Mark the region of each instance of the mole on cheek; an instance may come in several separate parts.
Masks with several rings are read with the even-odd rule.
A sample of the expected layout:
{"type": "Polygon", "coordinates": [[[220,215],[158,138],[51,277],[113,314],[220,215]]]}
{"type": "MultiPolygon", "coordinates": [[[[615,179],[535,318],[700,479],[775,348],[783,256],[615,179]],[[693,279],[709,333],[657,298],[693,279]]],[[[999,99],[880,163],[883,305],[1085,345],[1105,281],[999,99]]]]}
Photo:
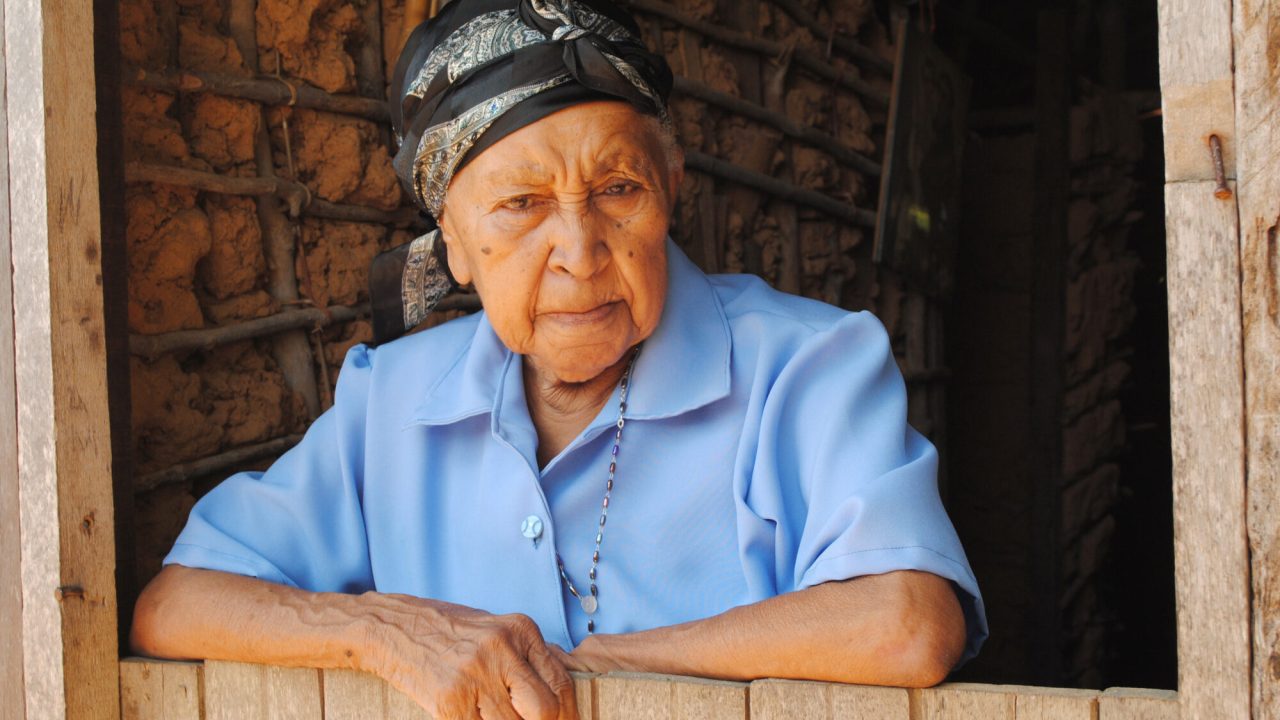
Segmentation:
{"type": "Polygon", "coordinates": [[[480,249],[483,254],[488,255],[492,252],[490,247],[486,246],[482,246],[480,249]]]}
{"type": "Polygon", "coordinates": [[[634,251],[630,250],[628,250],[628,257],[630,258],[634,257],[634,251]]]}

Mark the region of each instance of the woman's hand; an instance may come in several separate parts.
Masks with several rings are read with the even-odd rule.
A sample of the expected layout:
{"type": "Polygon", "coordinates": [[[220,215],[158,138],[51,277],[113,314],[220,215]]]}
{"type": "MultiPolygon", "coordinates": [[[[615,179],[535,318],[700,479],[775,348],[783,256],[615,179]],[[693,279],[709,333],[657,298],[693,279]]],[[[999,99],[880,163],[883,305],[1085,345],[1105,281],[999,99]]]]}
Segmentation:
{"type": "Polygon", "coordinates": [[[438,719],[533,720],[577,720],[574,690],[568,671],[552,655],[534,622],[524,615],[497,616],[462,606],[403,595],[315,593],[233,574],[170,565],[145,588],[136,605],[131,643],[137,653],[172,659],[213,659],[298,667],[349,668],[378,674],[414,699],[438,719]]]}
{"type": "Polygon", "coordinates": [[[361,597],[371,619],[368,656],[362,663],[367,670],[381,676],[440,719],[481,718],[488,720],[577,720],[573,680],[545,643],[536,624],[527,615],[494,615],[461,606],[408,596],[368,594],[361,597]]]}

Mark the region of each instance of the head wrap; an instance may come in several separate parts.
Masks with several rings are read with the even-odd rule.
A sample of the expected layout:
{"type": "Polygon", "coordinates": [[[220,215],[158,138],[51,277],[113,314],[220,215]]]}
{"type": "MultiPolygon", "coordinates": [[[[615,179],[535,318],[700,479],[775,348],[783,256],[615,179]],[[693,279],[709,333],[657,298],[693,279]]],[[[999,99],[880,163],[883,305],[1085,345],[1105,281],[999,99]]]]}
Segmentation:
{"type": "MultiPolygon", "coordinates": [[[[411,33],[391,79],[390,116],[400,147],[393,161],[398,178],[415,203],[434,220],[442,211],[446,191],[455,171],[504,136],[566,107],[594,100],[621,99],[669,124],[666,103],[672,84],[672,74],[663,57],[649,51],[640,39],[638,26],[628,14],[605,0],[455,0],[411,33]]],[[[392,339],[416,325],[455,286],[445,270],[438,228],[377,258],[370,276],[376,343],[392,339]]]]}

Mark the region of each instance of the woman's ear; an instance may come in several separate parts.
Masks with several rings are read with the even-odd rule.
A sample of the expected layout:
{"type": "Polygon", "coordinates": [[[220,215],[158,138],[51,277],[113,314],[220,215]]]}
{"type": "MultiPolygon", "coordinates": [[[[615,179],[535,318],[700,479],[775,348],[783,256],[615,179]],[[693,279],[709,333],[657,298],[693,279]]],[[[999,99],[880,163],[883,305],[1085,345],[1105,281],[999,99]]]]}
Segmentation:
{"type": "Polygon", "coordinates": [[[679,195],[680,188],[683,182],[685,175],[685,171],[683,159],[683,151],[678,148],[673,152],[679,153],[679,160],[671,163],[669,172],[668,209],[668,214],[674,214],[679,195]]]}
{"type": "Polygon", "coordinates": [[[458,286],[463,287],[472,284],[472,274],[469,262],[465,251],[451,227],[446,214],[442,212],[438,221],[441,237],[445,244],[445,258],[450,274],[458,286]]]}

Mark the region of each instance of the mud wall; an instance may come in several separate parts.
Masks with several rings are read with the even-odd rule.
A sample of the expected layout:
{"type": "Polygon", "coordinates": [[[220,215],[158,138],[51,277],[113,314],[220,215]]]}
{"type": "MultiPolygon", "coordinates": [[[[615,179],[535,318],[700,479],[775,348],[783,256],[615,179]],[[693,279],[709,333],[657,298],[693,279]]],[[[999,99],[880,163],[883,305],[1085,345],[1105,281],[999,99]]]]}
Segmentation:
{"type": "MultiPolygon", "coordinates": [[[[129,327],[135,347],[132,369],[137,568],[140,583],[153,575],[196,498],[233,470],[268,465],[331,402],[332,386],[347,348],[371,338],[367,315],[367,267],[374,254],[413,237],[413,215],[389,165],[392,149],[384,111],[370,108],[386,96],[385,80],[402,36],[403,0],[344,2],[337,0],[121,0],[121,50],[129,69],[122,89],[128,170],[129,327]]],[[[665,54],[682,83],[671,106],[685,148],[732,164],[733,177],[691,164],[672,231],[677,242],[708,272],[755,272],[781,288],[851,308],[875,310],[888,328],[910,385],[912,422],[943,445],[941,319],[937,305],[871,262],[871,229],[761,189],[759,176],[854,207],[874,208],[879,178],[847,160],[850,153],[879,160],[892,52],[888,31],[865,0],[746,2],[632,0],[648,41],[665,54]],[[732,110],[719,96],[744,100],[773,114],[767,123],[732,110]],[[844,156],[786,131],[786,122],[820,132],[844,156]],[[761,52],[737,41],[743,36],[761,38],[786,52],[761,52]],[[815,31],[834,28],[838,42],[815,31]]]]}

